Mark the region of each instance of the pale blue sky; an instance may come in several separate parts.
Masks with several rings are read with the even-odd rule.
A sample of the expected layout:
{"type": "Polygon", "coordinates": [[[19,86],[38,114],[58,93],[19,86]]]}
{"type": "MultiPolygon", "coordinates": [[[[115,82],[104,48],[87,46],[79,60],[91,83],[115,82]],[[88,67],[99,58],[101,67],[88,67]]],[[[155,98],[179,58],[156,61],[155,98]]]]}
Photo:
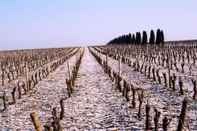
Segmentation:
{"type": "Polygon", "coordinates": [[[165,36],[167,40],[188,39],[193,39],[197,38],[197,1],[195,0],[141,0],[87,0],[14,0],[0,0],[0,49],[35,48],[49,47],[80,46],[97,44],[101,43],[105,43],[117,36],[126,33],[147,30],[161,28],[165,31],[165,36]]]}

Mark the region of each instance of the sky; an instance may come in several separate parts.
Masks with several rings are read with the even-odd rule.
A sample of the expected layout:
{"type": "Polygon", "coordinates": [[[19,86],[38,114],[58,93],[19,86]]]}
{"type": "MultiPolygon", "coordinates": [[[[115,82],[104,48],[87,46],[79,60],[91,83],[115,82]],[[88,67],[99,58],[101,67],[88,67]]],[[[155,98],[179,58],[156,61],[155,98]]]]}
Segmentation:
{"type": "Polygon", "coordinates": [[[156,30],[158,28],[164,30],[166,40],[174,40],[197,39],[197,0],[128,0],[30,0],[0,0],[0,50],[12,49],[31,48],[65,47],[74,46],[81,46],[105,44],[113,38],[123,34],[132,33],[145,30],[148,32],[152,29],[156,30]]]}

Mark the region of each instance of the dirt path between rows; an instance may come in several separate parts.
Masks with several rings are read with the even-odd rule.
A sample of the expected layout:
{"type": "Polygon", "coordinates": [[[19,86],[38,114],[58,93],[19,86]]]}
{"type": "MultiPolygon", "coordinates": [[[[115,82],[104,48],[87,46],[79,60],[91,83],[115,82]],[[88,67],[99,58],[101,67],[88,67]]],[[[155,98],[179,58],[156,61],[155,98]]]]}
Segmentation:
{"type": "Polygon", "coordinates": [[[108,76],[104,72],[100,65],[96,62],[95,58],[91,55],[89,51],[86,49],[79,72],[79,77],[77,81],[77,86],[74,93],[72,97],[65,101],[65,111],[66,113],[63,122],[65,126],[65,129],[88,130],[99,130],[97,129],[110,130],[116,129],[125,130],[131,130],[134,125],[133,121],[131,120],[129,112],[129,108],[126,102],[118,91],[115,90],[112,82],[108,76]]]}

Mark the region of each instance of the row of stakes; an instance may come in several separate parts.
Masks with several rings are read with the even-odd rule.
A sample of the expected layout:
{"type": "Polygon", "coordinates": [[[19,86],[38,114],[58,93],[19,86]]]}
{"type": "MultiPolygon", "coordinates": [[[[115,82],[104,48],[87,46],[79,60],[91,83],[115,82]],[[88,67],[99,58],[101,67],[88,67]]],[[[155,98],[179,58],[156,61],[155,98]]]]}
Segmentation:
{"type": "MultiPolygon", "coordinates": [[[[2,86],[3,86],[8,83],[9,83],[14,80],[18,79],[19,76],[22,76],[26,74],[26,72],[27,68],[29,72],[34,71],[43,66],[50,63],[50,62],[54,60],[55,57],[49,51],[48,56],[43,56],[38,59],[33,58],[36,56],[32,56],[32,54],[29,56],[23,56],[19,55],[14,56],[17,58],[13,59],[14,58],[10,59],[5,57],[1,62],[0,64],[1,70],[1,82],[2,86]]],[[[59,54],[57,58],[59,58],[66,55],[66,54],[70,54],[74,49],[74,48],[70,49],[62,49],[59,53],[59,54]]]]}
{"type": "MultiPolygon", "coordinates": [[[[156,64],[160,65],[164,67],[164,65],[172,70],[173,70],[173,67],[178,72],[184,73],[184,67],[187,59],[189,66],[189,70],[191,75],[191,70],[194,65],[195,67],[196,61],[196,57],[195,53],[192,53],[188,51],[185,52],[187,52],[187,56],[185,58],[185,54],[182,52],[178,53],[177,52],[178,51],[171,51],[170,53],[168,47],[165,51],[165,48],[163,48],[159,50],[160,54],[159,55],[158,50],[155,50],[154,52],[154,48],[149,48],[151,49],[151,53],[150,50],[147,50],[147,47],[143,47],[139,48],[142,50],[140,52],[136,52],[140,49],[137,47],[133,48],[135,47],[129,48],[131,47],[125,48],[126,47],[122,48],[118,47],[117,49],[115,48],[108,48],[104,50],[104,52],[108,52],[110,57],[111,54],[112,56],[114,55],[109,53],[112,52],[113,52],[116,54],[121,54],[126,56],[126,54],[130,54],[130,52],[137,53],[136,55],[135,53],[135,57],[139,57],[139,59],[143,59],[145,61],[149,63],[156,64]],[[180,64],[181,62],[181,69],[178,68],[177,63],[177,59],[180,64]],[[193,61],[193,63],[191,63],[191,62],[191,57],[193,61]],[[182,63],[181,61],[182,59],[182,63]],[[153,52],[155,53],[152,53],[153,52]]],[[[125,60],[123,56],[123,61],[125,60]]]]}
{"type": "Polygon", "coordinates": [[[62,64],[68,59],[74,55],[75,55],[76,52],[74,52],[65,57],[64,57],[53,63],[49,66],[43,67],[35,72],[29,76],[28,68],[26,68],[26,76],[25,81],[18,81],[16,85],[12,90],[10,95],[5,91],[3,93],[1,97],[0,95],[0,99],[2,99],[3,103],[3,107],[0,111],[1,112],[2,112],[6,111],[9,105],[12,105],[16,103],[17,98],[20,99],[21,99],[23,95],[25,95],[30,91],[35,88],[39,81],[41,81],[45,78],[52,72],[54,71],[62,64]],[[8,96],[10,96],[11,96],[11,100],[9,100],[8,96]]]}
{"type": "MultiPolygon", "coordinates": [[[[63,128],[61,122],[63,120],[64,116],[64,100],[68,99],[66,98],[62,98],[59,103],[60,103],[60,111],[58,114],[57,107],[54,107],[52,110],[52,114],[51,121],[47,122],[43,127],[39,119],[38,113],[34,112],[31,113],[30,116],[33,123],[34,127],[36,131],[43,131],[43,128],[46,131],[63,131],[63,128]]],[[[82,58],[84,54],[84,50],[82,50],[81,52],[80,50],[80,55],[76,60],[76,62],[73,68],[71,70],[70,67],[69,62],[67,62],[68,74],[69,75],[67,79],[66,78],[66,83],[67,87],[68,97],[71,97],[72,92],[73,93],[75,85],[75,83],[79,69],[80,66],[82,61],[82,58]]]]}
{"type": "MultiPolygon", "coordinates": [[[[130,66],[131,66],[137,71],[144,74],[148,78],[150,79],[152,74],[152,79],[160,84],[162,84],[162,80],[159,71],[161,70],[156,68],[150,65],[151,66],[145,65],[143,62],[140,67],[139,61],[135,61],[132,66],[131,62],[132,63],[129,59],[124,57],[125,56],[117,57],[114,55],[110,55],[112,58],[118,60],[122,59],[121,62],[130,66]]],[[[170,71],[170,68],[168,68],[168,74],[166,72],[163,72],[162,74],[164,82],[165,87],[168,87],[174,91],[176,91],[176,85],[177,77],[174,72],[173,75],[170,71]],[[168,75],[168,79],[167,80],[167,75],[168,75]]],[[[192,95],[193,100],[196,100],[197,98],[197,93],[196,80],[192,79],[191,80],[191,81],[193,85],[193,97],[192,95]]],[[[179,91],[180,95],[184,95],[183,85],[183,81],[181,76],[179,76],[178,83],[179,87],[179,91]]],[[[106,52],[105,55],[107,55],[106,52]]]]}
{"type": "MultiPolygon", "coordinates": [[[[137,115],[139,120],[141,120],[141,114],[142,106],[144,99],[145,90],[139,88],[135,88],[133,84],[132,83],[130,84],[120,76],[120,69],[118,73],[117,73],[114,71],[112,69],[108,64],[107,57],[104,61],[98,54],[101,52],[94,52],[93,50],[98,51],[94,49],[90,49],[90,51],[94,57],[95,57],[98,62],[103,68],[105,72],[106,73],[107,73],[112,80],[113,81],[115,81],[116,87],[119,90],[128,102],[130,99],[128,95],[129,92],[132,91],[132,100],[131,105],[132,103],[132,108],[136,108],[136,94],[138,94],[138,99],[139,103],[138,107],[138,111],[137,115]],[[121,81],[123,81],[123,86],[121,85],[121,81]]],[[[159,126],[159,122],[161,114],[162,113],[155,108],[154,107],[155,116],[153,117],[154,119],[154,129],[151,125],[150,114],[151,107],[148,102],[147,103],[145,106],[145,112],[146,116],[145,123],[145,130],[151,130],[158,131],[159,126]]],[[[182,103],[182,109],[179,118],[179,122],[177,127],[177,131],[183,131],[185,122],[186,112],[187,108],[188,100],[189,99],[185,98],[182,103]]],[[[172,119],[171,119],[166,116],[165,116],[162,121],[162,129],[165,131],[169,130],[168,129],[168,127],[172,119]]]]}

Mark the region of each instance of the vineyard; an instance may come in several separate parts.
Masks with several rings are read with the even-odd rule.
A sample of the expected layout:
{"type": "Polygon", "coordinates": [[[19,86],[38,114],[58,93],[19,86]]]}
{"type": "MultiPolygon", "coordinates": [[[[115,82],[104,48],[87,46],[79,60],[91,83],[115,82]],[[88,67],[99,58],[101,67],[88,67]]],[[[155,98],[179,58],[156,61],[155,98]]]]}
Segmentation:
{"type": "Polygon", "coordinates": [[[156,45],[117,45],[95,46],[84,48],[61,48],[39,49],[26,50],[0,51],[0,86],[0,130],[18,130],[23,131],[34,130],[39,131],[88,130],[108,130],[113,131],[124,130],[139,131],[143,130],[152,131],[197,131],[197,47],[195,44],[181,45],[174,44],[156,45]]]}

